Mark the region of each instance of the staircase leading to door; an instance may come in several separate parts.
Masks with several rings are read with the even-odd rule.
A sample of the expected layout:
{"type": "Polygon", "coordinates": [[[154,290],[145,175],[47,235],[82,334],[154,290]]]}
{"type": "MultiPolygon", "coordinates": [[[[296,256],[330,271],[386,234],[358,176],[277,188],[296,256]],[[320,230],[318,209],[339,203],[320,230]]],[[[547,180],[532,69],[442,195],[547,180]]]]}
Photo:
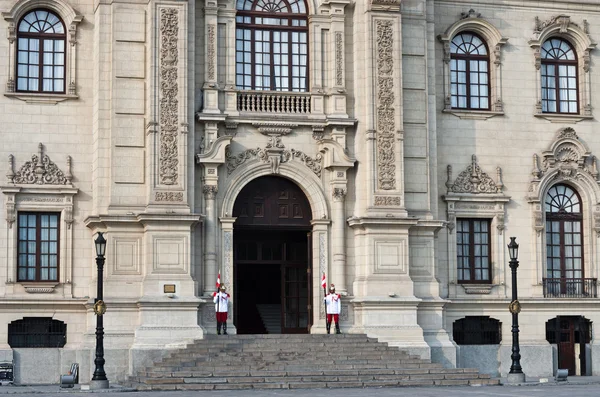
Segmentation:
{"type": "Polygon", "coordinates": [[[263,324],[268,334],[281,334],[281,304],[257,304],[256,307],[258,311],[261,318],[263,324]]]}
{"type": "Polygon", "coordinates": [[[234,335],[224,336],[208,335],[206,339],[197,341],[180,350],[175,351],[168,356],[130,377],[126,384],[141,390],[213,390],[315,388],[404,386],[462,385],[499,385],[499,380],[479,373],[474,369],[448,369],[378,341],[365,335],[355,334],[329,335],[281,335],[234,335]]]}

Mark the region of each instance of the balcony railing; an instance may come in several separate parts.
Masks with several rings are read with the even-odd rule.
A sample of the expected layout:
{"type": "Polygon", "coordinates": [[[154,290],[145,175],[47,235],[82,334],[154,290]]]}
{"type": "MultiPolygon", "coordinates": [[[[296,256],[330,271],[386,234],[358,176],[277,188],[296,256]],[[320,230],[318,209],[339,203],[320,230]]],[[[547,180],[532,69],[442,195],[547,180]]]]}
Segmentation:
{"type": "Polygon", "coordinates": [[[237,102],[237,107],[239,112],[254,112],[284,114],[311,114],[311,97],[309,93],[289,92],[257,91],[238,91],[237,102]]]}
{"type": "Polygon", "coordinates": [[[544,297],[559,298],[597,298],[597,278],[543,278],[543,289],[544,297]]]}

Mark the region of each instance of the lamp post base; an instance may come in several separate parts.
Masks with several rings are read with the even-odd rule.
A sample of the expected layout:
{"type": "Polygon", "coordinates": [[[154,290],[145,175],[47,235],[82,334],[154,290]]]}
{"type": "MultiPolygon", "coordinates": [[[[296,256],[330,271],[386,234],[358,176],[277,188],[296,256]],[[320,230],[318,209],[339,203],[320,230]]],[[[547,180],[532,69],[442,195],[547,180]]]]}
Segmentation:
{"type": "Polygon", "coordinates": [[[509,373],[507,376],[507,383],[510,384],[520,384],[525,383],[526,378],[524,373],[509,373]]]}
{"type": "Polygon", "coordinates": [[[91,380],[89,384],[91,390],[109,389],[109,381],[107,380],[91,380]]]}

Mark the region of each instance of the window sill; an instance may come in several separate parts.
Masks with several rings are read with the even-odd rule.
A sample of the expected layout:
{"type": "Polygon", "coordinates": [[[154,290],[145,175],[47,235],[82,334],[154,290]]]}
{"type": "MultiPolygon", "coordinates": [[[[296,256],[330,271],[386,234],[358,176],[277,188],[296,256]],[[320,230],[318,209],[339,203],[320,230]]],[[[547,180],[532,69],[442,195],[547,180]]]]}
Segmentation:
{"type": "Polygon", "coordinates": [[[566,114],[544,113],[537,113],[533,116],[540,118],[546,119],[552,123],[576,123],[584,120],[588,120],[593,119],[593,116],[588,116],[576,114],[566,114]]]}
{"type": "Polygon", "coordinates": [[[18,284],[22,285],[25,289],[27,293],[39,294],[40,293],[53,293],[55,289],[59,284],[56,280],[52,282],[18,282],[18,284]]]}
{"type": "Polygon", "coordinates": [[[41,104],[55,104],[66,100],[77,99],[80,97],[78,95],[68,94],[57,94],[43,93],[7,92],[3,94],[7,97],[14,98],[24,101],[28,103],[41,104]]]}
{"type": "Polygon", "coordinates": [[[443,112],[444,113],[454,114],[453,115],[462,119],[477,120],[485,120],[496,116],[500,116],[504,115],[504,112],[493,111],[475,110],[446,109],[444,109],[443,112]]]}
{"type": "Polygon", "coordinates": [[[495,285],[493,284],[460,284],[464,289],[466,294],[472,295],[470,294],[488,295],[490,294],[492,289],[495,285]]]}

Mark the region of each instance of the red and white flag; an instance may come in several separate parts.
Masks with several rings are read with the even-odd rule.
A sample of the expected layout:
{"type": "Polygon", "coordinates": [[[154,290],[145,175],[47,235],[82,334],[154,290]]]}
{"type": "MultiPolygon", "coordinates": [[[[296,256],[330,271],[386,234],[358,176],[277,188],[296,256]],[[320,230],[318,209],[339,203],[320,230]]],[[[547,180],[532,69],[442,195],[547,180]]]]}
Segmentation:
{"type": "Polygon", "coordinates": [[[217,278],[216,284],[216,288],[219,289],[221,284],[221,278],[220,273],[219,271],[217,278]]]}
{"type": "Polygon", "coordinates": [[[322,280],[321,284],[323,289],[326,289],[327,284],[326,279],[326,277],[325,273],[323,273],[322,280]]]}

